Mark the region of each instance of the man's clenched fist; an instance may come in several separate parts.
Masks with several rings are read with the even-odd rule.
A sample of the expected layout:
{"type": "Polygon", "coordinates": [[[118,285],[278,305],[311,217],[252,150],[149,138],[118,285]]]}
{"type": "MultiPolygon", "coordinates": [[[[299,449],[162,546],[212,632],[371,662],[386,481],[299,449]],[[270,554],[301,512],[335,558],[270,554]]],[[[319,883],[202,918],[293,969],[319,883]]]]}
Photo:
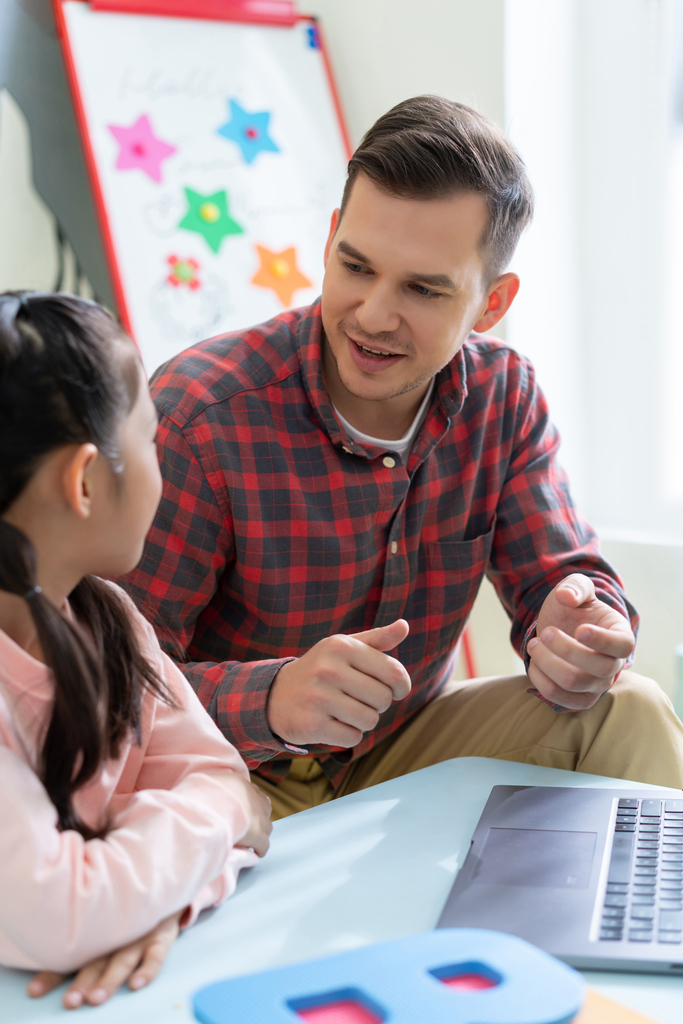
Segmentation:
{"type": "Polygon", "coordinates": [[[352,635],[336,635],[323,639],[300,658],[282,666],[272,684],[267,707],[267,715],[270,728],[279,738],[294,745],[325,744],[348,748],[360,743],[363,733],[375,728],[381,715],[394,701],[404,699],[412,689],[407,670],[398,661],[384,652],[392,650],[405,639],[409,630],[408,622],[401,619],[389,625],[352,635]]]}

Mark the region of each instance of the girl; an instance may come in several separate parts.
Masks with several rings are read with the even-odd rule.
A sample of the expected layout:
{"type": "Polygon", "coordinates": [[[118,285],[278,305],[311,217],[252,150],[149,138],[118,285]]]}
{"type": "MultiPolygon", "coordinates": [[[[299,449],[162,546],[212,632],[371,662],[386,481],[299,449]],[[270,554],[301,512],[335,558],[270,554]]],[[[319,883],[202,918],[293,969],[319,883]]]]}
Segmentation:
{"type": "Polygon", "coordinates": [[[65,1007],[102,1003],[126,978],[137,989],[152,979],[179,929],[193,922],[200,910],[221,901],[234,890],[239,870],[266,853],[270,828],[268,800],[249,782],[245,764],[207,716],[182,674],[160,650],[153,631],[118,587],[97,577],[129,572],[140,558],[143,542],[160,497],[160,475],[155,452],[156,416],[136,349],[106,312],[95,304],[67,295],[11,293],[0,296],[0,822],[0,964],[41,971],[29,985],[29,994],[41,995],[63,979],[62,973],[82,969],[64,996],[65,1007]]]}

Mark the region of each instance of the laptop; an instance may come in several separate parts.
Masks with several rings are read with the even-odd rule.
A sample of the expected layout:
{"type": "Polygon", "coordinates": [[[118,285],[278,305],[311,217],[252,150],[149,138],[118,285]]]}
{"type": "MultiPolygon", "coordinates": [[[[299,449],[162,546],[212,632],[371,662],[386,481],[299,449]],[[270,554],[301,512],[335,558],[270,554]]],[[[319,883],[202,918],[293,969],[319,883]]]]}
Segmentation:
{"type": "Polygon", "coordinates": [[[578,969],[683,974],[683,792],[672,790],[621,790],[581,788],[494,786],[473,836],[469,852],[450,893],[437,927],[475,927],[491,929],[519,936],[578,969]]]}

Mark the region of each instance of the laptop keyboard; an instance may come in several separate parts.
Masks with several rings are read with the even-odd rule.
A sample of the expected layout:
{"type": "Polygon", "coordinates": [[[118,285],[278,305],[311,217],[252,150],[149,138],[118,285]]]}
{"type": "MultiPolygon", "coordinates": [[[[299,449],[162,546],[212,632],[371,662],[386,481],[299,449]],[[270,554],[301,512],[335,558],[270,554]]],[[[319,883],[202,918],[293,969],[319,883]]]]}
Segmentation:
{"type": "Polygon", "coordinates": [[[611,859],[601,921],[600,940],[681,945],[683,929],[683,800],[635,799],[621,798],[618,803],[611,859]]]}

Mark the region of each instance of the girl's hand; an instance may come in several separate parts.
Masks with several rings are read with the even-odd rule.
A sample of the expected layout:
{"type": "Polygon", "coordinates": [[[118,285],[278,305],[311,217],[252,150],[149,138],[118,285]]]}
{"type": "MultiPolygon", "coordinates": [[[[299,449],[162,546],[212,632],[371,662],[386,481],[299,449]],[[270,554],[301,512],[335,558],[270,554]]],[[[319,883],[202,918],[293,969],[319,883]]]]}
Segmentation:
{"type": "Polygon", "coordinates": [[[259,857],[263,857],[269,849],[270,842],[269,838],[273,828],[271,817],[272,805],[269,797],[265,794],[254,784],[246,781],[244,785],[248,787],[249,823],[248,831],[241,839],[237,845],[241,847],[252,848],[259,857]]]}
{"type": "Polygon", "coordinates": [[[269,838],[273,827],[270,818],[272,807],[270,798],[260,790],[257,786],[233,771],[207,772],[227,789],[232,792],[246,808],[248,820],[248,830],[235,845],[240,848],[252,848],[259,857],[263,857],[269,849],[270,842],[269,838]]]}
{"type": "MultiPolygon", "coordinates": [[[[105,956],[95,959],[81,968],[63,996],[62,1002],[66,1009],[75,1009],[85,1004],[96,1006],[103,1003],[127,981],[130,990],[137,990],[147,985],[155,978],[179,932],[179,923],[184,913],[184,909],[166,918],[142,938],[105,956]]],[[[70,975],[47,971],[41,971],[34,976],[27,986],[27,993],[35,998],[45,995],[61,984],[70,975]]]]}

